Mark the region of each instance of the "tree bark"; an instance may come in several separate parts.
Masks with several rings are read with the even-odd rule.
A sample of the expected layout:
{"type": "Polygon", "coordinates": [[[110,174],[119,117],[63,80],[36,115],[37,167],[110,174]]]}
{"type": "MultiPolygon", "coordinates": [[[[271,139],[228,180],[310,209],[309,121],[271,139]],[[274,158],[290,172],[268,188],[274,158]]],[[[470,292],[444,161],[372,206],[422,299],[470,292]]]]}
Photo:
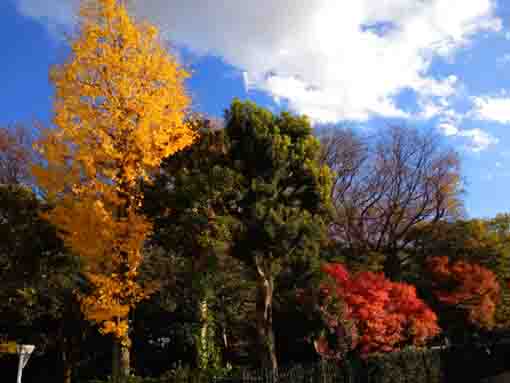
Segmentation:
{"type": "Polygon", "coordinates": [[[121,344],[120,340],[114,338],[113,342],[112,369],[112,377],[113,383],[126,383],[128,378],[130,374],[130,348],[121,344]]]}
{"type": "Polygon", "coordinates": [[[278,367],[276,353],[275,340],[272,323],[272,318],[274,283],[273,279],[267,266],[257,255],[256,260],[258,275],[258,287],[256,305],[256,315],[257,319],[256,324],[257,328],[259,352],[258,354],[261,367],[272,369],[275,373],[278,367]]]}
{"type": "Polygon", "coordinates": [[[201,323],[201,327],[199,340],[198,345],[198,365],[200,369],[206,369],[209,365],[210,361],[209,348],[208,341],[209,343],[209,325],[208,316],[209,314],[208,301],[205,295],[200,302],[199,307],[201,323]]]}
{"type": "Polygon", "coordinates": [[[63,383],[71,383],[72,381],[72,373],[73,367],[70,359],[70,355],[68,353],[65,340],[63,343],[64,343],[63,347],[61,351],[62,373],[62,375],[63,383]]]}
{"type": "Polygon", "coordinates": [[[80,308],[76,300],[71,296],[66,309],[63,313],[58,335],[59,340],[58,344],[60,356],[60,362],[62,382],[67,383],[71,383],[72,379],[73,371],[80,358],[80,348],[83,334],[82,332],[80,308]]]}
{"type": "Polygon", "coordinates": [[[222,328],[222,334],[224,349],[227,350],[229,349],[229,345],[227,333],[227,328],[225,324],[222,328]]]}

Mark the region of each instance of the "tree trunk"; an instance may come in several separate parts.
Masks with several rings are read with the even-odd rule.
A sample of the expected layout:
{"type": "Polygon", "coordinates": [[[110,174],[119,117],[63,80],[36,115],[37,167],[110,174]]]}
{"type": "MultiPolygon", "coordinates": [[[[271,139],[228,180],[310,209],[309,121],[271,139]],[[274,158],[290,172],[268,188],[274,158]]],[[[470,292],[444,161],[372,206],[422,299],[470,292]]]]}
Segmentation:
{"type": "Polygon", "coordinates": [[[82,330],[80,312],[80,308],[75,299],[71,295],[71,300],[63,313],[63,317],[59,329],[58,336],[59,340],[58,344],[60,356],[60,363],[62,382],[65,383],[71,383],[72,379],[73,371],[80,358],[80,350],[82,335],[83,337],[82,330]]]}
{"type": "Polygon", "coordinates": [[[127,347],[121,344],[120,340],[114,338],[113,342],[112,369],[112,377],[113,383],[125,383],[130,374],[130,349],[127,347]]]}
{"type": "Polygon", "coordinates": [[[225,324],[222,328],[222,336],[224,348],[227,351],[229,349],[229,345],[227,333],[227,328],[225,324]]]}
{"type": "Polygon", "coordinates": [[[198,345],[198,363],[199,369],[206,369],[209,365],[210,361],[209,348],[209,337],[208,304],[207,297],[203,297],[199,304],[200,315],[201,323],[201,327],[198,345]]]}
{"type": "Polygon", "coordinates": [[[258,354],[261,367],[271,369],[275,372],[278,367],[276,354],[275,339],[272,324],[272,309],[274,286],[274,282],[266,264],[265,266],[263,262],[257,255],[256,260],[259,279],[257,285],[258,289],[256,303],[256,324],[257,328],[259,352],[258,354]]]}
{"type": "Polygon", "coordinates": [[[63,383],[71,383],[72,381],[72,375],[73,365],[70,359],[70,356],[65,346],[65,344],[61,351],[62,373],[63,383]]]}

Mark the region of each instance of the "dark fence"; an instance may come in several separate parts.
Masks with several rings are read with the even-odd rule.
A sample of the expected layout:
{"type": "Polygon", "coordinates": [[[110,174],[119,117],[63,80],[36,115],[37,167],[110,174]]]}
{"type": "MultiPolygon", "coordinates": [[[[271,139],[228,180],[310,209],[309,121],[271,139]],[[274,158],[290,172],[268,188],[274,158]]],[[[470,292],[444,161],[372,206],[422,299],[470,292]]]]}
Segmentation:
{"type": "Polygon", "coordinates": [[[356,358],[347,359],[341,363],[329,362],[323,362],[307,365],[296,365],[288,367],[280,367],[276,372],[266,369],[233,371],[225,376],[213,376],[183,369],[169,376],[158,378],[157,383],[440,383],[444,381],[441,366],[441,350],[420,350],[406,351],[373,357],[367,360],[356,358]]]}
{"type": "MultiPolygon", "coordinates": [[[[352,356],[341,363],[321,362],[305,365],[281,366],[276,373],[263,369],[239,369],[220,376],[208,374],[185,368],[177,368],[157,378],[135,378],[129,383],[458,383],[510,383],[510,377],[504,374],[510,370],[510,344],[499,343],[488,347],[464,347],[432,348],[420,350],[408,350],[371,357],[365,360],[352,356]]],[[[60,376],[47,372],[46,368],[54,365],[36,356],[29,361],[24,374],[23,383],[47,382],[61,382],[60,376]]],[[[1,381],[14,381],[15,368],[18,360],[13,356],[10,358],[2,358],[0,365],[3,371],[1,381]]],[[[91,380],[76,377],[75,383],[91,382],[91,380]]]]}
{"type": "Polygon", "coordinates": [[[354,357],[346,360],[341,363],[324,362],[308,365],[297,365],[279,368],[277,372],[262,369],[237,371],[221,377],[213,377],[195,372],[188,371],[165,377],[159,378],[157,383],[458,383],[495,383],[510,382],[505,375],[505,371],[510,371],[510,348],[501,346],[497,349],[484,347],[474,348],[462,348],[458,347],[425,349],[421,350],[408,350],[371,357],[366,360],[354,357]]]}

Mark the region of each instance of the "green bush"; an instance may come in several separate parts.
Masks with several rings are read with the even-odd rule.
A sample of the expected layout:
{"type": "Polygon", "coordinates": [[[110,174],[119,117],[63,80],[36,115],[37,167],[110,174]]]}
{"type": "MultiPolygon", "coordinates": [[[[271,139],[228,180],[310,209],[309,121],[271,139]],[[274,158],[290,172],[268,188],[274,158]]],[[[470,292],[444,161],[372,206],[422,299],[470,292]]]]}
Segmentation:
{"type": "MultiPolygon", "coordinates": [[[[191,383],[210,383],[213,378],[219,379],[236,374],[239,371],[229,366],[222,368],[218,368],[206,370],[200,370],[192,369],[188,366],[178,363],[169,370],[158,377],[142,377],[133,375],[129,377],[127,383],[178,383],[182,382],[191,383]]],[[[97,379],[91,380],[87,383],[111,383],[112,380],[110,376],[105,380],[97,379]]]]}
{"type": "MultiPolygon", "coordinates": [[[[442,370],[441,351],[437,349],[427,349],[407,348],[402,351],[383,354],[375,354],[365,360],[352,356],[340,364],[331,362],[316,364],[306,367],[297,365],[279,370],[278,383],[324,383],[347,382],[380,383],[441,383],[443,377],[442,370]]],[[[269,383],[273,381],[267,370],[243,370],[231,368],[226,368],[206,370],[193,370],[186,366],[179,364],[157,378],[149,377],[144,378],[133,376],[127,383],[201,383],[264,382],[269,383]]],[[[105,381],[93,380],[88,383],[110,383],[109,379],[105,381]]]]}
{"type": "MultiPolygon", "coordinates": [[[[147,377],[143,377],[132,375],[128,378],[126,383],[158,383],[162,382],[158,379],[160,378],[147,377]]],[[[110,375],[105,380],[99,379],[94,379],[89,381],[89,383],[112,383],[113,381],[110,375]]]]}
{"type": "Polygon", "coordinates": [[[356,368],[357,374],[361,372],[365,377],[364,381],[368,383],[440,383],[442,379],[441,360],[441,355],[440,350],[409,348],[401,351],[385,354],[377,354],[360,363],[362,368],[356,368]]]}

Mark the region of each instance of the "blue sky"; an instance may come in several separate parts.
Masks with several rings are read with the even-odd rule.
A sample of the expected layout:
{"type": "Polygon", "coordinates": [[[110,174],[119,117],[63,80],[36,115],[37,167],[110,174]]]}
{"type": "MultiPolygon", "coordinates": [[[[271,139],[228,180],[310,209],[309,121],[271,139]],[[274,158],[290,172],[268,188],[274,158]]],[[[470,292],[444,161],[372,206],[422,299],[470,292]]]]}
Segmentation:
{"type": "MultiPolygon", "coordinates": [[[[188,85],[196,110],[219,116],[234,97],[253,100],[273,110],[286,109],[309,115],[316,124],[329,123],[375,129],[394,121],[430,129],[437,129],[461,155],[467,184],[465,200],[468,214],[472,217],[486,217],[510,210],[510,97],[510,2],[506,0],[360,0],[348,2],[324,0],[184,0],[145,0],[131,3],[130,8],[134,16],[146,19],[158,25],[183,63],[194,71],[188,85]]],[[[0,4],[0,39],[5,57],[0,63],[0,79],[2,86],[0,124],[38,120],[48,123],[51,118],[52,87],[48,80],[48,70],[51,65],[62,61],[68,53],[63,33],[73,30],[78,0],[2,0],[0,4]]]]}

